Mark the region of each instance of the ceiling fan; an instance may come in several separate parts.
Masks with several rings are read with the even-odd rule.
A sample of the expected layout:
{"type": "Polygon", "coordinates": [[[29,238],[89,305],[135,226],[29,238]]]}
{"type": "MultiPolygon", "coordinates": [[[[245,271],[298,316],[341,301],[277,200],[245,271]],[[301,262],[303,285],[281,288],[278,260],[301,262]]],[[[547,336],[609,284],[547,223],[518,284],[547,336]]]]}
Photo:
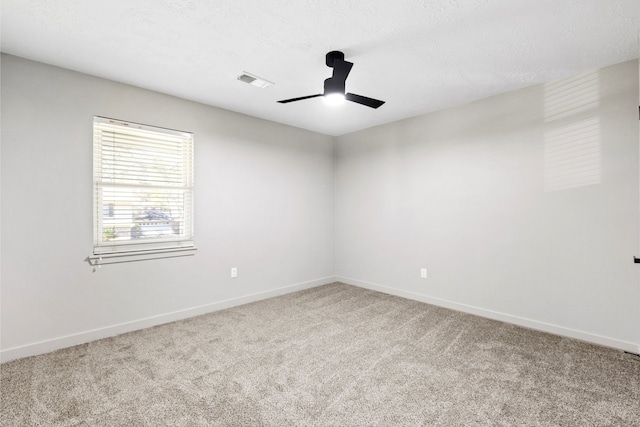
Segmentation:
{"type": "Polygon", "coordinates": [[[345,93],[345,83],[352,67],[353,63],[344,60],[344,53],[337,51],[332,51],[326,54],[326,65],[333,69],[332,77],[328,78],[324,81],[324,93],[277,101],[280,103],[288,103],[323,96],[328,103],[337,103],[346,100],[367,106],[373,108],[378,108],[386,102],[375,99],[351,93],[345,93]]]}

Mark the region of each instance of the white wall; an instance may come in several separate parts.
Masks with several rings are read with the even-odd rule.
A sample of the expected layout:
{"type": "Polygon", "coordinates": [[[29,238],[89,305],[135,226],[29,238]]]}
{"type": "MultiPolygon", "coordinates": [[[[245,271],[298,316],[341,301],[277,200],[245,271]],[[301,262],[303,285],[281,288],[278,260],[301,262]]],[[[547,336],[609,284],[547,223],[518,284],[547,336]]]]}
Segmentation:
{"type": "MultiPolygon", "coordinates": [[[[1,237],[0,266],[0,357],[8,360],[331,281],[335,274],[343,281],[631,351],[640,352],[640,294],[638,265],[631,263],[639,251],[638,64],[635,60],[597,71],[597,105],[556,122],[544,123],[551,108],[548,98],[549,86],[536,86],[451,109],[350,134],[337,139],[2,54],[1,237]],[[91,126],[93,114],[195,132],[196,140],[196,242],[199,249],[196,256],[107,266],[95,272],[84,261],[92,249],[91,126]],[[555,128],[597,118],[597,182],[584,180],[575,187],[554,191],[547,179],[558,171],[545,162],[555,128]],[[419,279],[419,267],[428,267],[429,279],[419,279]],[[230,279],[229,268],[238,266],[239,278],[230,279]]],[[[593,148],[593,140],[582,134],[583,148],[593,148]]],[[[578,88],[575,97],[577,106],[585,96],[578,88]]]]}
{"type": "Polygon", "coordinates": [[[334,145],[333,138],[3,54],[2,59],[2,158],[1,345],[3,361],[281,293],[329,282],[333,279],[334,145]],[[196,256],[106,266],[96,272],[84,261],[92,250],[92,117],[96,115],[195,132],[195,223],[197,252],[196,256]],[[239,278],[230,279],[230,267],[238,267],[239,278]]]}
{"type": "Polygon", "coordinates": [[[637,266],[632,257],[639,254],[638,61],[630,61],[586,74],[576,83],[535,86],[454,108],[337,137],[336,194],[336,276],[343,281],[631,351],[640,351],[640,291],[637,266]],[[569,179],[582,168],[588,169],[569,188],[559,189],[559,178],[569,179]],[[549,120],[559,112],[557,102],[565,102],[569,110],[561,120],[549,120]],[[574,155],[553,157],[571,145],[574,155]],[[428,279],[419,279],[419,268],[428,268],[428,279]],[[578,122],[577,132],[568,132],[578,122]]]}

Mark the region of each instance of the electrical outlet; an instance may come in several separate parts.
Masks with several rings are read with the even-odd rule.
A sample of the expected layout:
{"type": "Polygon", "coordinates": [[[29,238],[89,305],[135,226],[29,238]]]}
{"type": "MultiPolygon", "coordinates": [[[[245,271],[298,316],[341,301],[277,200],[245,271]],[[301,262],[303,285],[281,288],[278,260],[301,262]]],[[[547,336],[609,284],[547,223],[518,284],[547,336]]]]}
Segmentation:
{"type": "Polygon", "coordinates": [[[425,268],[421,268],[420,271],[420,277],[424,279],[428,278],[427,277],[427,269],[425,268]]]}
{"type": "Polygon", "coordinates": [[[238,274],[237,269],[237,268],[233,267],[235,268],[231,268],[231,278],[236,278],[238,274]]]}

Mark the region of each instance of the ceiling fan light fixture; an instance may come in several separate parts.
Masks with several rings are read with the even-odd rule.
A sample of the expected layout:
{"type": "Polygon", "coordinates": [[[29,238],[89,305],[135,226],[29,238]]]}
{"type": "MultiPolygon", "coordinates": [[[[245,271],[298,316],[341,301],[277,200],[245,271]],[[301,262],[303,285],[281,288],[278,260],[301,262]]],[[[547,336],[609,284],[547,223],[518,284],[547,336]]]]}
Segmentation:
{"type": "Polygon", "coordinates": [[[335,93],[330,93],[326,94],[323,98],[325,102],[329,105],[339,105],[345,102],[345,95],[341,93],[337,92],[333,92],[335,93]]]}

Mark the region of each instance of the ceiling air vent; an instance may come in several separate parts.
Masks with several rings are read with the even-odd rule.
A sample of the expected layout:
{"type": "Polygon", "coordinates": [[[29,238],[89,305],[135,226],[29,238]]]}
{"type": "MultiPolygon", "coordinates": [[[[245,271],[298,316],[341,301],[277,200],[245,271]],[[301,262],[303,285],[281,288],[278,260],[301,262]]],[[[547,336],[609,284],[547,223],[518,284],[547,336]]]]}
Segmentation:
{"type": "Polygon", "coordinates": [[[252,74],[246,72],[242,72],[244,73],[240,75],[236,78],[241,81],[252,85],[261,88],[265,88],[269,86],[274,85],[274,83],[262,78],[252,74]]]}

